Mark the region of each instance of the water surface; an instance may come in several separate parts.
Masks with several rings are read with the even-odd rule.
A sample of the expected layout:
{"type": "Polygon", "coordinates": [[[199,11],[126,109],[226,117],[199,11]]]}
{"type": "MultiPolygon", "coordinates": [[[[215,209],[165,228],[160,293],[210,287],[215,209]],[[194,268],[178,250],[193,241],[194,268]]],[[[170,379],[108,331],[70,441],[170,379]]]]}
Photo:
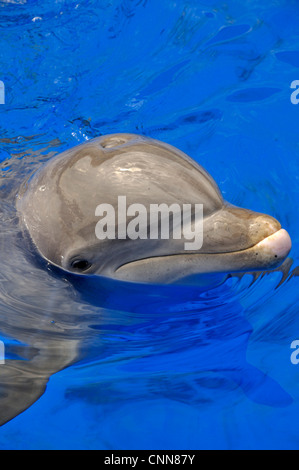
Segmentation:
{"type": "Polygon", "coordinates": [[[0,428],[0,449],[204,449],[299,448],[297,421],[299,414],[298,366],[291,364],[291,342],[299,338],[298,301],[298,107],[291,104],[291,83],[299,77],[299,6],[296,0],[239,1],[157,0],[56,0],[1,0],[0,5],[0,80],[4,81],[6,105],[0,105],[1,212],[0,229],[1,269],[0,278],[0,337],[6,345],[6,364],[0,367],[0,406],[12,419],[0,428]],[[134,132],[162,140],[180,148],[206,167],[219,184],[225,198],[234,204],[272,215],[290,232],[295,246],[283,270],[261,276],[234,276],[212,289],[133,286],[106,280],[71,282],[40,261],[24,240],[15,213],[15,198],[21,183],[42,163],[63,150],[96,136],[116,132],[134,132]]]}

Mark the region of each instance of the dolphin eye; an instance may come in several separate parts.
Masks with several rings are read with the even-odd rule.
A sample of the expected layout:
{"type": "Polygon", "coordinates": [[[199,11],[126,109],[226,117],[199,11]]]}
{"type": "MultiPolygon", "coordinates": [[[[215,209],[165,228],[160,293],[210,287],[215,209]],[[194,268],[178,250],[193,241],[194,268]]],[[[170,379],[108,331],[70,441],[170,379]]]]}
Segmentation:
{"type": "Polygon", "coordinates": [[[91,263],[90,263],[86,260],[76,260],[71,263],[72,268],[73,268],[80,271],[85,271],[89,268],[91,267],[91,263]]]}

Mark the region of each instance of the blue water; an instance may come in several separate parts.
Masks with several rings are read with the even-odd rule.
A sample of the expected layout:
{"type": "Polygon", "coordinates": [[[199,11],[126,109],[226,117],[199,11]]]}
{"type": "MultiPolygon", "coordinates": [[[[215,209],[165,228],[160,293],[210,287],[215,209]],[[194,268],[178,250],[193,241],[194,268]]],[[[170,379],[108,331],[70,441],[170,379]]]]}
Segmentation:
{"type": "MultiPolygon", "coordinates": [[[[17,375],[29,363],[37,357],[53,367],[45,392],[25,410],[0,428],[0,449],[299,449],[299,367],[291,363],[291,343],[299,338],[298,292],[299,107],[291,103],[291,83],[299,78],[299,6],[297,0],[204,0],[0,0],[0,78],[5,84],[5,105],[0,105],[1,211],[0,337],[6,342],[7,362],[18,361],[17,375]],[[226,199],[233,204],[274,215],[289,232],[293,241],[291,256],[283,270],[263,276],[230,277],[223,284],[207,291],[193,287],[149,288],[95,280],[75,286],[46,268],[32,262],[19,236],[14,207],[14,196],[21,181],[42,162],[65,149],[99,135],[115,132],[133,132],[157,138],[180,148],[206,167],[218,183],[226,199]]],[[[0,415],[3,397],[0,393],[0,415]]]]}

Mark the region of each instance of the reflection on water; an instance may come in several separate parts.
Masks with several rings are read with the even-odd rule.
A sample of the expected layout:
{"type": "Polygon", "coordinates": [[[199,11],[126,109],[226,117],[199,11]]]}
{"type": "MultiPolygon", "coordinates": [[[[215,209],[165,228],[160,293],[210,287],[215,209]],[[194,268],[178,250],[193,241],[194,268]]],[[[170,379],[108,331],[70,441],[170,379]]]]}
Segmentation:
{"type": "Polygon", "coordinates": [[[297,368],[290,363],[290,344],[299,336],[297,227],[298,171],[296,118],[298,110],[289,103],[288,86],[296,78],[297,56],[286,52],[298,48],[298,9],[295,2],[250,2],[231,1],[228,7],[216,1],[151,2],[119,0],[114,2],[16,1],[0,1],[3,48],[1,58],[6,65],[3,78],[8,92],[6,109],[0,107],[1,207],[0,232],[1,271],[0,276],[0,338],[5,344],[5,365],[0,365],[0,425],[0,448],[194,448],[299,448],[296,421],[299,411],[297,368]],[[294,242],[292,256],[280,270],[263,275],[252,273],[205,280],[212,285],[204,287],[200,278],[191,286],[155,286],[133,285],[95,277],[65,276],[38,259],[20,231],[14,205],[20,183],[44,161],[67,147],[97,135],[119,131],[140,132],[176,145],[197,159],[213,174],[227,199],[233,203],[273,215],[290,231],[294,242]]]}

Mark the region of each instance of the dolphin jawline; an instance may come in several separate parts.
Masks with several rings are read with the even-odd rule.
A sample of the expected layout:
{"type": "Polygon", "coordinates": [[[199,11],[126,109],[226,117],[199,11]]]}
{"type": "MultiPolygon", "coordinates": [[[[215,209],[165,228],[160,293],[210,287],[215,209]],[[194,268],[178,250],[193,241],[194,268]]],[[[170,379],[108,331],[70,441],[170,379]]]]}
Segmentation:
{"type": "Polygon", "coordinates": [[[129,262],[121,265],[115,269],[115,276],[120,279],[127,280],[134,280],[142,282],[143,272],[147,279],[152,277],[156,279],[156,271],[159,263],[159,269],[161,272],[161,265],[165,266],[160,278],[166,276],[170,266],[174,275],[174,266],[177,265],[177,278],[181,278],[186,266],[188,275],[192,274],[213,273],[246,272],[264,270],[265,266],[269,270],[278,268],[283,262],[290,252],[292,247],[291,238],[286,230],[280,229],[260,242],[253,246],[246,249],[232,252],[222,253],[181,253],[177,254],[144,258],[129,262]]]}

